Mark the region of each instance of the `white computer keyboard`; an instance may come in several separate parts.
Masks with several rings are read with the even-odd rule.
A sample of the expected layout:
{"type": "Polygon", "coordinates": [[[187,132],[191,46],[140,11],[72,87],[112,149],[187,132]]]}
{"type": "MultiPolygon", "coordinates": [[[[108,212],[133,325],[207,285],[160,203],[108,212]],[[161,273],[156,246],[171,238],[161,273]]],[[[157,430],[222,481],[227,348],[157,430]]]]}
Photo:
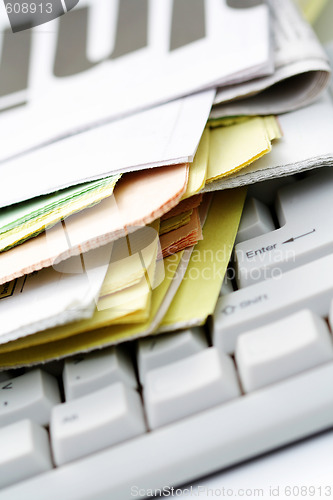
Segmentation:
{"type": "Polygon", "coordinates": [[[333,426],[333,307],[333,169],[329,168],[299,177],[278,179],[250,187],[234,253],[235,257],[221,291],[214,316],[206,327],[153,337],[23,371],[0,372],[0,500],[44,500],[133,499],[133,487],[145,491],[184,484],[211,473],[333,426]]]}

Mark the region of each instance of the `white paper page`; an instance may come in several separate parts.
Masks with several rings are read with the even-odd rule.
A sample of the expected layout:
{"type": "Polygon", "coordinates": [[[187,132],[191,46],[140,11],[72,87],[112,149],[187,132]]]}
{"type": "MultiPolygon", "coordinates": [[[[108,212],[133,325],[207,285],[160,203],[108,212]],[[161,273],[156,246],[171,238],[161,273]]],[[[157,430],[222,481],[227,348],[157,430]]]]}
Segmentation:
{"type": "MultiPolygon", "coordinates": [[[[244,78],[267,74],[271,69],[269,39],[269,13],[266,3],[251,8],[239,9],[228,7],[225,0],[125,0],[80,0],[78,6],[58,19],[34,29],[15,34],[5,33],[0,42],[2,57],[0,67],[0,110],[15,105],[19,107],[3,112],[0,116],[1,160],[77,130],[81,130],[98,123],[207,88],[215,87],[232,76],[242,74],[244,78]],[[16,88],[15,92],[10,90],[10,84],[16,88]],[[20,76],[15,75],[16,70],[20,70],[20,76]],[[26,105],[18,106],[26,101],[26,105]]],[[[0,28],[8,29],[8,21],[2,1],[0,4],[0,28]]]]}
{"type": "Polygon", "coordinates": [[[323,50],[311,26],[306,21],[292,0],[273,0],[271,12],[273,19],[274,32],[275,64],[275,68],[279,68],[299,60],[314,59],[325,59],[323,50]]]}
{"type": "Polygon", "coordinates": [[[192,161],[208,118],[215,93],[214,89],[180,99],[110,124],[101,126],[86,132],[70,137],[16,158],[0,165],[0,206],[4,207],[42,194],[46,194],[71,185],[106,176],[119,171],[124,172],[165,165],[184,163],[192,161]]]}
{"type": "Polygon", "coordinates": [[[277,114],[295,109],[310,102],[326,87],[328,83],[330,70],[326,55],[310,25],[306,22],[294,4],[292,0],[271,0],[272,32],[274,40],[274,53],[275,69],[274,74],[237,85],[218,89],[215,100],[215,104],[227,102],[213,108],[211,118],[241,114],[277,114]],[[243,96],[244,98],[237,101],[232,100],[243,96]]]}
{"type": "Polygon", "coordinates": [[[100,290],[107,271],[112,249],[112,245],[107,245],[81,257],[80,256],[70,259],[63,264],[38,271],[0,286],[0,344],[49,328],[92,316],[95,310],[100,290]],[[83,260],[85,271],[81,263],[83,260]]]}
{"type": "Polygon", "coordinates": [[[206,185],[204,191],[211,191],[235,187],[262,181],[267,179],[295,173],[323,166],[331,166],[333,162],[333,106],[331,98],[326,91],[323,97],[313,104],[305,108],[279,116],[279,120],[283,133],[283,137],[274,143],[271,152],[253,163],[238,173],[224,179],[206,185]]]}
{"type": "Polygon", "coordinates": [[[330,79],[330,73],[329,66],[326,60],[312,59],[308,59],[305,61],[299,61],[280,68],[275,71],[274,75],[264,78],[264,82],[255,80],[245,84],[248,93],[255,92],[252,96],[238,100],[234,100],[213,106],[210,116],[210,118],[215,119],[223,117],[239,115],[260,115],[279,114],[295,110],[310,103],[320,95],[322,91],[326,88],[330,79]],[[257,89],[261,87],[264,89],[257,93],[257,89]]]}

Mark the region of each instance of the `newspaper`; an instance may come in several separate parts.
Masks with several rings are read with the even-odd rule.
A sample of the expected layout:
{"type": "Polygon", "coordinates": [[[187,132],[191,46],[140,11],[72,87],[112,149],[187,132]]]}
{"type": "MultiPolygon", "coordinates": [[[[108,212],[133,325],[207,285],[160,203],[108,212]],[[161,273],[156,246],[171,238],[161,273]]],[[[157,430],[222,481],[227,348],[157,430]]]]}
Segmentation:
{"type": "Polygon", "coordinates": [[[81,0],[77,6],[59,18],[37,27],[16,33],[11,32],[4,2],[0,2],[0,25],[3,35],[0,41],[0,128],[1,140],[0,161],[106,122],[206,89],[211,89],[235,79],[242,81],[272,72],[268,6],[263,2],[253,8],[230,8],[226,0],[95,0],[81,0]],[[252,27],[260,26],[259,30],[252,27]]]}
{"type": "Polygon", "coordinates": [[[326,54],[311,27],[305,20],[292,0],[271,0],[272,29],[274,41],[274,49],[275,69],[274,74],[241,84],[218,89],[213,110],[210,117],[214,119],[234,115],[278,114],[294,110],[310,103],[318,96],[329,83],[330,69],[326,54]],[[225,104],[218,104],[227,101],[232,101],[225,104]]]}

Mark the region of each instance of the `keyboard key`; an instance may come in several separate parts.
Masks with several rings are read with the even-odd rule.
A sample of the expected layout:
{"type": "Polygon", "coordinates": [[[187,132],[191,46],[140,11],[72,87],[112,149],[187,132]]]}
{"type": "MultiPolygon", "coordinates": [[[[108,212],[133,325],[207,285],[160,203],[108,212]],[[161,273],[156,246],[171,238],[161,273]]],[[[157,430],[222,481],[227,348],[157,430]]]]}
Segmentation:
{"type": "MultiPolygon", "coordinates": [[[[52,469],[52,465],[48,434],[46,430],[33,422],[29,420],[22,420],[0,429],[0,489],[49,470],[52,469]]],[[[24,498],[29,498],[25,495],[24,498]]]]}
{"type": "Polygon", "coordinates": [[[57,466],[77,459],[81,457],[121,442],[139,435],[146,431],[141,400],[139,394],[120,381],[96,392],[57,406],[53,408],[50,426],[50,432],[54,459],[57,466]]]}
{"type": "Polygon", "coordinates": [[[246,200],[236,238],[236,244],[270,232],[275,230],[275,227],[271,213],[267,206],[255,198],[250,197],[246,200]]]}
{"type": "Polygon", "coordinates": [[[274,205],[276,198],[276,194],[279,189],[285,186],[296,182],[296,176],[287,176],[285,177],[279,177],[271,179],[266,180],[263,182],[257,182],[248,186],[247,196],[256,198],[262,202],[267,205],[274,205]]]}
{"type": "Polygon", "coordinates": [[[148,372],[144,388],[144,399],[149,428],[153,429],[219,404],[234,398],[240,395],[240,390],[237,379],[235,368],[231,359],[227,356],[218,352],[215,348],[207,348],[206,350],[186,358],[148,372]]]}
{"type": "Polygon", "coordinates": [[[35,369],[15,378],[5,381],[0,384],[0,426],[4,426],[26,418],[30,419],[36,423],[44,426],[48,425],[52,407],[60,403],[61,401],[58,384],[55,378],[39,369],[35,369]]]}
{"type": "Polygon", "coordinates": [[[62,359],[56,359],[58,360],[51,361],[43,364],[42,367],[43,371],[44,371],[50,374],[58,379],[60,379],[62,376],[64,364],[64,360],[62,359]]]}
{"type": "Polygon", "coordinates": [[[226,275],[225,279],[223,281],[222,285],[219,296],[229,295],[227,294],[233,293],[234,290],[232,284],[231,279],[226,275]]]}
{"type": "Polygon", "coordinates": [[[235,355],[242,385],[245,392],[250,392],[292,376],[326,362],[333,361],[333,341],[325,321],[308,310],[303,310],[279,321],[267,325],[247,333],[238,336],[235,355]]]}
{"type": "Polygon", "coordinates": [[[332,334],[333,332],[333,296],[332,298],[332,302],[331,302],[329,311],[328,320],[332,334]]]}
{"type": "Polygon", "coordinates": [[[141,383],[144,383],[147,372],[164,365],[169,364],[200,352],[208,347],[207,341],[204,330],[200,327],[196,327],[180,332],[165,335],[149,337],[138,342],[138,366],[141,383]]]}
{"type": "Polygon", "coordinates": [[[123,382],[133,389],[137,387],[137,382],[133,367],[133,364],[129,356],[120,348],[111,347],[103,350],[88,354],[79,355],[69,360],[66,360],[63,373],[63,381],[66,401],[80,397],[103,388],[116,382],[123,382]]]}
{"type": "Polygon", "coordinates": [[[309,309],[323,317],[327,317],[333,295],[333,254],[283,274],[279,279],[272,279],[237,291],[232,294],[219,298],[211,323],[212,339],[213,345],[228,353],[234,352],[237,337],[242,333],[262,326],[270,322],[279,320],[280,318],[294,313],[301,309],[309,309]]]}
{"type": "Polygon", "coordinates": [[[0,372],[0,383],[4,382],[2,381],[10,380],[11,376],[10,375],[7,371],[2,371],[4,372],[0,372]]]}
{"type": "Polygon", "coordinates": [[[277,191],[276,204],[276,211],[280,226],[291,223],[299,223],[304,217],[308,217],[312,220],[318,220],[323,219],[327,224],[329,216],[332,212],[332,198],[333,172],[332,168],[319,170],[302,180],[288,186],[282,188],[277,191]]]}
{"type": "Polygon", "coordinates": [[[278,193],[276,207],[277,215],[281,228],[250,240],[240,243],[235,247],[236,275],[238,286],[242,288],[266,279],[274,277],[278,274],[320,258],[333,252],[333,234],[332,230],[333,208],[332,200],[333,184],[333,169],[328,169],[289,186],[282,188],[278,193]]]}

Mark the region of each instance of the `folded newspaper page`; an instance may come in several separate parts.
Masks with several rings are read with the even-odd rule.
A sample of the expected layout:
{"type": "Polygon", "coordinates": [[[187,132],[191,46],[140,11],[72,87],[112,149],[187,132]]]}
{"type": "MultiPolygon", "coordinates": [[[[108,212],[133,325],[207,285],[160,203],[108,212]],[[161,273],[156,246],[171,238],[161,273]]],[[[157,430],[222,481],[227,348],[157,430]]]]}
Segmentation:
{"type": "Polygon", "coordinates": [[[275,70],[273,74],[265,77],[254,79],[248,82],[218,89],[213,110],[210,117],[216,119],[224,116],[270,114],[278,114],[290,111],[306,105],[313,101],[329,83],[330,69],[326,54],[311,27],[305,20],[292,0],[270,0],[274,48],[275,70]]]}
{"type": "MultiPolygon", "coordinates": [[[[269,9],[264,1],[253,7],[234,8],[225,0],[81,0],[72,10],[58,18],[34,28],[12,33],[9,22],[8,2],[0,2],[1,51],[0,70],[0,124],[1,144],[0,161],[18,154],[105,122],[178,98],[234,80],[241,81],[271,73],[273,69],[270,56],[271,52],[269,33],[269,9]]],[[[17,11],[26,3],[15,2],[17,11]]],[[[37,1],[34,6],[41,9],[37,1]]]]}

